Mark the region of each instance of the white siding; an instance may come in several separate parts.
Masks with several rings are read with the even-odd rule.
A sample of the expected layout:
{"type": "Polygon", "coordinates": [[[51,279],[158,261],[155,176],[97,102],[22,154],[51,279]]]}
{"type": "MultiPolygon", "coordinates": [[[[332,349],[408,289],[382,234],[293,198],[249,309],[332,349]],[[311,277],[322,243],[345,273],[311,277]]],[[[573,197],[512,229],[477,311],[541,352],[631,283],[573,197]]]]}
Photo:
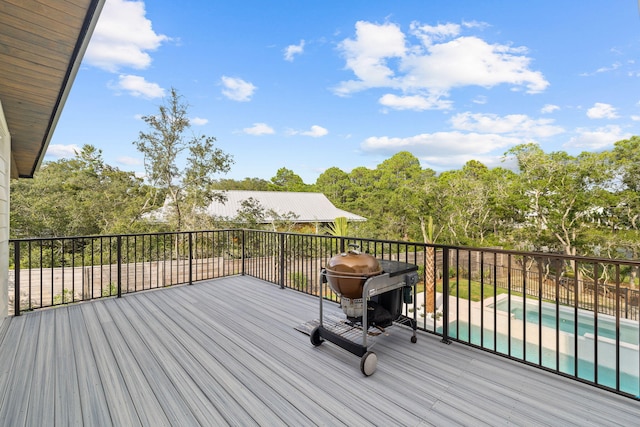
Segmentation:
{"type": "Polygon", "coordinates": [[[6,317],[8,313],[8,263],[9,253],[8,249],[9,229],[9,215],[10,173],[11,139],[4,115],[1,102],[0,103],[0,320],[6,317]]]}

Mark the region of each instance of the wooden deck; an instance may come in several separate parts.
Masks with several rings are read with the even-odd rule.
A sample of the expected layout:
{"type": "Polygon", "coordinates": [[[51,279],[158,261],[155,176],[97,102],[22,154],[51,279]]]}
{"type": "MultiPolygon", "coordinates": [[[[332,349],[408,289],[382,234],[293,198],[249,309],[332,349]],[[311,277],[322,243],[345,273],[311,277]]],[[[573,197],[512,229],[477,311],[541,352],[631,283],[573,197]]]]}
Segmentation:
{"type": "MultiPolygon", "coordinates": [[[[291,425],[403,426],[450,425],[578,425],[582,426],[637,425],[640,415],[639,402],[455,343],[446,346],[435,336],[419,332],[417,344],[410,344],[410,331],[401,327],[389,328],[390,335],[378,339],[373,349],[378,357],[378,370],[370,378],[361,375],[358,358],[330,343],[313,348],[308,337],[293,328],[318,317],[318,299],[290,290],[285,290],[250,277],[238,276],[157,290],[34,312],[5,320],[0,326],[0,425],[7,426],[77,425],[104,426],[291,425]]],[[[334,304],[324,304],[325,313],[342,313],[334,304]]]]}

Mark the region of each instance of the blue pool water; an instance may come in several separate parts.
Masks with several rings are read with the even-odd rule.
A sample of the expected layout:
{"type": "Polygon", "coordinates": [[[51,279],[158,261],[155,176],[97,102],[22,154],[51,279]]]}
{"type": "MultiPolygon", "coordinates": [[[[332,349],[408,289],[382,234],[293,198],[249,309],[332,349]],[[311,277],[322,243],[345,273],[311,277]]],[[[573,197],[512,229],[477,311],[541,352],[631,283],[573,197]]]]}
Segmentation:
{"type": "MultiPolygon", "coordinates": [[[[599,364],[596,368],[592,362],[578,358],[577,373],[574,356],[561,353],[556,356],[556,350],[543,347],[540,355],[539,345],[529,342],[525,346],[522,340],[512,337],[510,343],[507,335],[501,334],[496,334],[494,343],[494,334],[492,330],[485,329],[483,334],[479,325],[470,325],[465,322],[458,322],[454,321],[449,323],[449,333],[450,337],[481,346],[512,357],[541,365],[548,368],[586,380],[595,382],[597,368],[597,383],[612,388],[616,388],[616,374],[615,370],[599,364]]],[[[556,315],[555,304],[543,304],[542,311],[542,316],[539,316],[538,305],[530,304],[524,311],[522,301],[511,301],[511,312],[516,319],[523,320],[525,316],[527,323],[537,325],[541,322],[543,326],[556,329],[556,315]]],[[[640,379],[636,376],[620,373],[620,390],[635,395],[640,395],[640,379]]],[[[621,341],[633,345],[638,345],[639,335],[637,324],[620,324],[621,341]]],[[[559,317],[558,326],[561,331],[574,334],[575,330],[574,323],[575,312],[571,311],[559,310],[559,317]]],[[[598,317],[598,335],[615,341],[615,323],[604,317],[598,317]]],[[[580,313],[578,317],[578,337],[588,333],[593,334],[594,328],[594,318],[587,313],[580,313]]],[[[505,299],[497,304],[497,310],[507,311],[509,307],[505,299]]],[[[635,360],[626,363],[640,363],[640,355],[635,360]]]]}
{"type": "MultiPolygon", "coordinates": [[[[539,309],[538,304],[527,304],[525,313],[522,301],[511,300],[511,312],[517,320],[523,320],[526,312],[526,322],[536,324],[540,321],[542,325],[555,329],[556,327],[556,317],[559,319],[558,326],[561,331],[570,333],[574,333],[575,317],[575,312],[572,310],[559,310],[559,316],[556,316],[556,310],[555,305],[551,304],[543,304],[541,317],[539,317],[539,309]]],[[[638,324],[633,324],[621,322],[620,327],[620,341],[634,345],[638,345],[640,338],[638,324]]],[[[616,340],[616,328],[615,321],[606,317],[600,316],[598,319],[598,336],[608,338],[612,340],[616,340]]],[[[593,333],[595,320],[592,313],[585,313],[579,312],[578,317],[578,336],[588,333],[593,333]]],[[[507,299],[498,302],[495,306],[497,310],[507,312],[509,308],[507,299]]]]}

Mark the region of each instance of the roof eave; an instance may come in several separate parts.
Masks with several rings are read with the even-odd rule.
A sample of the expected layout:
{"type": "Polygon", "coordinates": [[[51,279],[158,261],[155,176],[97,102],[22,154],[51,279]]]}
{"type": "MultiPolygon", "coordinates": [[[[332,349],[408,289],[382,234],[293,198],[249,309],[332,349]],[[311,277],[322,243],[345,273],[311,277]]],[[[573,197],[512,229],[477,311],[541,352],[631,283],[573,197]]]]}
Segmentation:
{"type": "Polygon", "coordinates": [[[12,178],[33,178],[36,171],[40,168],[65,104],[87,48],[101,12],[106,0],[92,0],[87,11],[84,22],[75,47],[63,82],[51,117],[39,151],[32,168],[27,175],[18,171],[17,176],[13,176],[16,169],[12,168],[12,178]]]}

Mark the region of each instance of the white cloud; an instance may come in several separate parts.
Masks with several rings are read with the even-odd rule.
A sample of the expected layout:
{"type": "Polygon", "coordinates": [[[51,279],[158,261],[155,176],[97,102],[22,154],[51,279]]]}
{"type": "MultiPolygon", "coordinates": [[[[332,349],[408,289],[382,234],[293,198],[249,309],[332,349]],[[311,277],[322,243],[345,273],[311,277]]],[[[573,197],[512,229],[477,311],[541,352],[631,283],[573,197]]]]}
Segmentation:
{"type": "Polygon", "coordinates": [[[312,125],[310,129],[305,131],[305,130],[286,129],[284,133],[288,136],[300,135],[307,136],[316,137],[321,137],[326,135],[329,133],[327,129],[317,125],[312,125]]]}
{"type": "Polygon", "coordinates": [[[406,53],[405,42],[405,37],[397,25],[391,24],[379,25],[359,20],[356,24],[356,39],[345,39],[339,46],[346,60],[346,67],[352,70],[359,80],[354,81],[342,82],[336,90],[337,94],[346,95],[352,92],[373,87],[395,87],[399,84],[393,82],[394,72],[387,64],[388,59],[404,57],[406,53]]]}
{"type": "Polygon", "coordinates": [[[450,101],[445,101],[435,97],[427,97],[419,95],[405,96],[399,96],[392,94],[385,94],[379,99],[379,103],[388,107],[399,110],[410,110],[421,111],[429,109],[450,109],[452,104],[450,101]]]}
{"type": "Polygon", "coordinates": [[[489,99],[485,96],[481,95],[477,96],[471,101],[474,103],[479,105],[483,105],[487,104],[488,100],[489,99]]]}
{"type": "MultiPolygon", "coordinates": [[[[593,76],[600,73],[606,73],[614,71],[623,66],[620,62],[616,62],[609,66],[602,67],[593,72],[586,72],[580,73],[580,76],[584,77],[588,77],[593,76]]],[[[618,54],[621,52],[619,52],[611,51],[618,54]]]]}
{"type": "Polygon", "coordinates": [[[410,32],[419,39],[424,46],[431,46],[436,41],[458,36],[461,30],[460,25],[451,23],[443,24],[439,24],[435,26],[424,24],[422,25],[416,21],[410,24],[410,32]]]}
{"type": "Polygon", "coordinates": [[[209,121],[208,119],[197,117],[195,117],[190,119],[190,123],[194,125],[199,126],[207,124],[209,121]]]}
{"type": "Polygon", "coordinates": [[[118,83],[114,88],[118,90],[122,90],[127,92],[131,95],[137,97],[141,97],[149,99],[160,98],[165,95],[165,90],[155,83],[147,82],[144,77],[132,75],[120,75],[118,83]]]}
{"type": "Polygon", "coordinates": [[[405,138],[391,137],[368,137],[361,145],[362,150],[372,152],[393,153],[404,150],[409,150],[417,156],[428,156],[432,157],[464,155],[470,158],[476,158],[480,155],[489,153],[497,149],[503,149],[524,142],[524,139],[494,134],[466,133],[454,131],[452,132],[438,132],[430,134],[421,134],[405,138]]]}
{"type": "Polygon", "coordinates": [[[462,21],[462,26],[466,28],[473,28],[484,29],[490,27],[490,24],[480,21],[462,21]]]}
{"type": "Polygon", "coordinates": [[[419,157],[422,167],[429,168],[439,171],[448,171],[458,169],[463,165],[472,160],[478,161],[490,168],[500,167],[516,169],[518,164],[510,165],[503,162],[503,155],[494,155],[466,154],[461,154],[438,156],[423,156],[419,157]]]}
{"type": "Polygon", "coordinates": [[[287,46],[284,50],[284,56],[285,60],[292,62],[294,60],[294,56],[297,55],[302,54],[304,50],[305,41],[301,40],[299,45],[291,45],[287,46]]]}
{"type": "Polygon", "coordinates": [[[143,165],[143,161],[140,159],[127,156],[122,156],[117,158],[117,161],[121,164],[129,166],[136,166],[143,165]]]}
{"type": "Polygon", "coordinates": [[[612,105],[604,103],[595,103],[594,106],[587,111],[587,116],[592,119],[614,119],[619,117],[615,109],[612,105]]]}
{"type": "Polygon", "coordinates": [[[293,132],[293,134],[298,133],[301,135],[315,137],[315,138],[324,136],[328,134],[328,130],[327,129],[317,125],[312,125],[309,131],[293,132]]]}
{"type": "Polygon", "coordinates": [[[268,134],[273,134],[275,133],[274,129],[269,126],[265,123],[254,123],[253,127],[243,129],[243,132],[250,135],[258,136],[268,134]]]}
{"type": "MultiPolygon", "coordinates": [[[[356,25],[356,37],[343,40],[339,46],[346,63],[346,67],[355,74],[356,79],[341,82],[334,90],[337,95],[345,96],[355,92],[373,88],[395,89],[402,92],[403,97],[418,95],[432,99],[447,98],[450,90],[457,87],[471,86],[490,87],[506,84],[518,90],[522,89],[530,93],[537,93],[545,90],[549,84],[541,72],[530,69],[531,58],[527,57],[525,48],[501,44],[490,44],[475,36],[461,36],[461,26],[454,24],[444,24],[433,26],[412,23],[408,37],[398,25],[390,23],[381,24],[359,21],[356,25]],[[412,44],[411,36],[418,41],[412,44]]],[[[433,108],[438,108],[440,104],[432,101],[433,108]]],[[[464,25],[464,29],[475,27],[472,25],[464,25]]],[[[403,107],[405,103],[397,102],[397,106],[403,107]]]]}
{"type": "Polygon", "coordinates": [[[556,105],[551,104],[547,104],[543,106],[540,113],[547,114],[551,113],[560,109],[560,107],[556,105]]]}
{"type": "Polygon", "coordinates": [[[137,69],[146,69],[151,63],[152,59],[148,52],[152,52],[159,48],[162,43],[171,40],[166,36],[155,32],[152,28],[152,22],[145,17],[146,12],[144,2],[140,1],[109,0],[105,3],[84,58],[87,63],[110,72],[116,72],[123,67],[131,67],[137,69]]]}
{"type": "Polygon", "coordinates": [[[542,92],[549,85],[540,72],[529,70],[530,59],[522,54],[522,50],[505,45],[491,45],[483,40],[476,37],[460,37],[453,40],[431,46],[426,54],[413,55],[403,60],[403,67],[407,72],[404,78],[404,89],[421,88],[426,88],[433,92],[441,92],[448,93],[451,88],[466,86],[479,86],[488,88],[502,84],[509,84],[516,88],[523,87],[530,93],[542,92]]]}
{"type": "Polygon", "coordinates": [[[221,81],[224,88],[222,91],[223,95],[232,100],[242,102],[250,101],[251,98],[257,88],[252,83],[244,81],[243,79],[234,77],[222,76],[221,81]]]}
{"type": "Polygon", "coordinates": [[[614,63],[611,66],[607,67],[602,67],[597,70],[596,69],[596,73],[602,73],[607,72],[614,71],[619,68],[620,68],[622,64],[618,62],[614,63]]]}
{"type": "Polygon", "coordinates": [[[47,147],[46,156],[56,158],[58,159],[63,158],[75,157],[76,153],[81,151],[80,147],[74,144],[67,145],[57,144],[52,144],[47,147]]]}
{"type": "Polygon", "coordinates": [[[598,150],[613,146],[615,142],[626,139],[629,139],[632,135],[628,133],[623,133],[622,129],[616,125],[610,125],[593,130],[582,128],[576,129],[577,135],[571,138],[563,147],[569,149],[594,150],[598,150]]]}
{"type": "Polygon", "coordinates": [[[451,122],[454,128],[458,130],[470,131],[486,133],[508,134],[512,136],[525,137],[548,137],[563,133],[564,129],[562,127],[554,125],[554,120],[550,119],[534,119],[522,114],[513,114],[504,116],[500,116],[493,114],[485,114],[465,112],[456,115],[451,118],[451,122]]]}

